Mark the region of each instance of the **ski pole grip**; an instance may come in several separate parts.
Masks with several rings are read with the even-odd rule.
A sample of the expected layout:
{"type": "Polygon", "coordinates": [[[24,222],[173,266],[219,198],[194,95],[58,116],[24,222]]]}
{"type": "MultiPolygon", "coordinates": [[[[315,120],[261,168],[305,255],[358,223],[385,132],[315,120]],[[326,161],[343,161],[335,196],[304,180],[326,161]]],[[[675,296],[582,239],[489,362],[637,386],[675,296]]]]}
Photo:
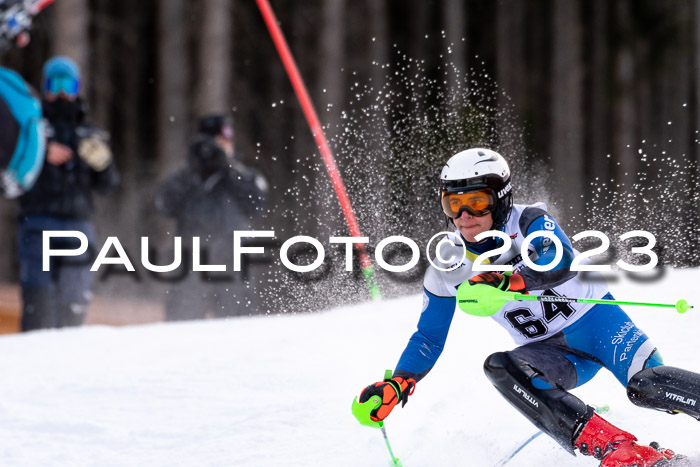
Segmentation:
{"type": "Polygon", "coordinates": [[[381,428],[383,425],[383,421],[376,421],[372,420],[370,414],[381,405],[382,401],[379,396],[373,396],[364,403],[358,402],[357,398],[354,399],[352,405],[352,413],[361,425],[376,428],[381,428]]]}

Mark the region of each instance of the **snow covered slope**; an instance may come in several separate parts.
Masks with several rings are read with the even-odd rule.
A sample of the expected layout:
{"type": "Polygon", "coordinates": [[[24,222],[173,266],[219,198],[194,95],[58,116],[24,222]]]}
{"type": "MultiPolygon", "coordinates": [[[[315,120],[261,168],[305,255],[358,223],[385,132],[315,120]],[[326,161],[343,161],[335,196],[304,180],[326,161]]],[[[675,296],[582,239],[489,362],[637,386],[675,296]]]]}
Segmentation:
{"type": "MultiPolygon", "coordinates": [[[[379,430],[359,426],[350,413],[351,402],[364,386],[381,378],[385,368],[393,368],[414,328],[422,305],[419,294],[401,299],[337,309],[317,314],[263,317],[117,328],[95,327],[0,337],[0,466],[387,466],[389,458],[379,430]]],[[[406,466],[492,466],[537,431],[501,398],[484,377],[480,365],[491,352],[514,347],[505,332],[489,319],[470,317],[458,311],[443,355],[429,376],[421,381],[405,409],[396,409],[385,425],[394,449],[406,466]]],[[[589,404],[609,404],[612,410],[606,417],[647,442],[654,440],[679,452],[700,453],[700,424],[692,419],[637,408],[627,401],[624,390],[609,373],[602,371],[595,380],[575,392],[589,404]]],[[[680,316],[672,310],[627,307],[631,315],[661,349],[667,363],[700,372],[700,308],[680,316]]],[[[618,299],[674,302],[680,297],[700,306],[699,270],[667,270],[663,278],[645,283],[618,280],[610,286],[618,299]]],[[[543,435],[518,454],[507,466],[597,466],[592,457],[572,457],[543,435]]]]}

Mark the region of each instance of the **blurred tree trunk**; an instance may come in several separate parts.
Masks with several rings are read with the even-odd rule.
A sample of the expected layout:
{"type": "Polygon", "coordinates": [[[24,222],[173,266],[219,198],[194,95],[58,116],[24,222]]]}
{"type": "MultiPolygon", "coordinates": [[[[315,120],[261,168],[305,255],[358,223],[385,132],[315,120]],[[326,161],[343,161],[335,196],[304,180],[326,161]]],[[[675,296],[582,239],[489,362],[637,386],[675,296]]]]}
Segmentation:
{"type": "Polygon", "coordinates": [[[189,131],[188,120],[188,94],[189,70],[187,58],[187,28],[185,14],[186,0],[159,0],[158,17],[158,101],[157,123],[158,139],[158,172],[161,176],[167,174],[181,161],[186,150],[189,131]]]}
{"type": "Polygon", "coordinates": [[[88,34],[90,17],[90,10],[87,0],[61,0],[52,5],[54,17],[53,37],[51,41],[51,55],[64,55],[73,59],[81,69],[81,73],[83,88],[83,94],[87,95],[90,84],[89,67],[89,49],[90,43],[88,34]]]}
{"type": "MultiPolygon", "coordinates": [[[[147,89],[140,83],[146,75],[148,54],[140,53],[143,47],[141,34],[148,20],[143,8],[139,8],[140,0],[128,0],[129,7],[126,14],[128,19],[120,32],[121,46],[117,57],[118,82],[123,83],[119,93],[123,105],[119,106],[119,126],[122,130],[121,137],[121,145],[113,147],[118,166],[122,174],[122,187],[118,193],[119,197],[113,195],[110,199],[115,201],[111,212],[119,211],[122,215],[116,216],[118,220],[135,214],[136,218],[142,220],[145,231],[141,235],[154,232],[154,192],[157,187],[148,182],[151,176],[146,169],[146,160],[154,155],[149,154],[153,146],[144,142],[145,136],[149,135],[147,123],[150,119],[143,110],[148,107],[143,102],[147,89]]],[[[131,244],[138,244],[138,235],[135,235],[133,225],[126,229],[123,235],[132,235],[131,244]]]]}
{"type": "Polygon", "coordinates": [[[386,81],[386,77],[387,71],[381,67],[384,65],[388,65],[390,61],[390,57],[389,25],[386,0],[366,0],[370,18],[369,19],[370,36],[373,38],[373,44],[371,48],[372,70],[371,77],[374,89],[382,89],[386,81]]]}
{"type": "MultiPolygon", "coordinates": [[[[426,76],[426,78],[430,77],[430,73],[434,64],[440,63],[437,57],[431,55],[429,45],[438,39],[439,35],[438,31],[432,31],[430,21],[432,8],[429,2],[422,0],[411,0],[406,4],[410,5],[410,16],[408,32],[408,56],[417,62],[415,66],[419,73],[426,76]],[[430,35],[434,32],[434,36],[430,35]]],[[[413,95],[416,99],[415,102],[417,106],[423,105],[428,106],[429,104],[425,99],[427,87],[419,85],[423,84],[419,78],[415,80],[410,80],[413,95]]]]}
{"type": "Polygon", "coordinates": [[[231,12],[234,3],[227,0],[204,0],[199,3],[203,11],[203,17],[199,39],[198,58],[198,79],[196,83],[196,92],[197,100],[196,107],[198,115],[209,113],[230,113],[231,109],[230,94],[231,87],[232,35],[232,25],[231,12]]]}
{"type": "Polygon", "coordinates": [[[613,81],[613,118],[612,125],[613,145],[613,158],[619,161],[614,169],[614,178],[618,184],[624,184],[624,189],[628,189],[635,173],[636,167],[633,145],[635,144],[635,110],[634,95],[636,71],[635,60],[629,44],[629,39],[631,34],[631,23],[629,6],[626,1],[615,2],[616,23],[614,27],[618,33],[618,40],[616,54],[614,58],[613,81]]]}
{"type": "MultiPolygon", "coordinates": [[[[691,145],[694,151],[694,156],[692,159],[695,163],[695,169],[693,174],[695,182],[690,185],[690,193],[694,200],[695,210],[691,215],[689,220],[691,228],[697,230],[700,223],[700,143],[700,97],[700,0],[693,1],[693,23],[690,29],[694,42],[691,47],[693,58],[694,56],[693,71],[693,82],[694,94],[690,97],[695,100],[690,106],[695,115],[694,124],[694,131],[691,137],[691,145]]],[[[697,235],[693,235],[694,241],[690,244],[691,251],[696,251],[700,250],[700,239],[697,235]]],[[[697,257],[695,261],[689,261],[690,264],[698,264],[697,257]]]]}
{"type": "MultiPolygon", "coordinates": [[[[700,127],[694,127],[692,104],[694,85],[694,61],[687,59],[689,55],[697,51],[691,38],[693,33],[697,31],[689,18],[693,18],[693,3],[688,1],[673,3],[664,3],[657,5],[663,16],[669,18],[677,28],[676,33],[680,41],[676,43],[667,44],[665,53],[659,89],[664,97],[660,102],[660,110],[656,112],[661,118],[649,119],[657,124],[661,131],[660,140],[666,149],[666,153],[673,156],[676,165],[683,169],[675,169],[673,184],[677,191],[671,194],[675,202],[696,209],[682,209],[679,213],[680,220],[663,219],[656,227],[666,238],[683,239],[677,246],[677,250],[698,251],[698,222],[697,211],[699,203],[696,199],[698,182],[691,171],[685,169],[692,164],[700,127]]],[[[686,259],[669,258],[671,262],[680,263],[686,259]]],[[[641,139],[647,138],[646,133],[642,133],[641,139]]]]}
{"type": "Polygon", "coordinates": [[[582,91],[582,65],[581,28],[578,0],[560,0],[554,2],[554,22],[552,42],[551,92],[551,132],[549,150],[555,177],[563,182],[557,191],[559,204],[563,206],[562,213],[571,214],[578,214],[582,207],[581,196],[584,184],[583,143],[582,91]]]}
{"type": "MultiPolygon", "coordinates": [[[[319,54],[317,86],[312,95],[317,96],[314,100],[322,124],[331,146],[340,171],[345,177],[352,172],[351,162],[342,151],[340,143],[344,137],[340,117],[340,113],[346,103],[346,93],[345,76],[342,68],[347,61],[345,37],[346,32],[345,17],[346,0],[327,0],[322,3],[319,54]]],[[[321,198],[329,201],[326,209],[335,215],[321,215],[326,221],[319,225],[319,234],[323,237],[330,235],[343,235],[347,233],[341,210],[335,207],[340,205],[325,170],[319,174],[321,183],[316,186],[321,198]]],[[[345,180],[346,186],[351,181],[345,180]]],[[[318,150],[316,152],[320,159],[320,154],[318,150]]],[[[299,53],[308,53],[306,50],[299,53]]]]}
{"type": "MultiPolygon", "coordinates": [[[[318,235],[321,225],[330,217],[326,214],[324,202],[329,201],[321,197],[323,182],[327,179],[324,166],[298,99],[294,92],[277,51],[275,51],[272,65],[275,70],[273,85],[276,96],[281,96],[285,103],[283,108],[285,116],[284,122],[280,122],[278,148],[276,155],[280,162],[276,164],[277,172],[277,182],[280,186],[293,185],[299,188],[298,198],[300,207],[307,207],[306,212],[287,218],[285,232],[278,237],[286,239],[295,235],[318,235]],[[292,172],[295,177],[289,177],[292,172]]],[[[310,73],[316,68],[310,65],[321,54],[313,38],[314,34],[307,18],[313,6],[305,6],[294,11],[298,14],[288,15],[290,19],[281,25],[288,39],[291,51],[294,55],[299,71],[306,83],[307,89],[316,106],[320,104],[321,94],[318,86],[314,86],[320,76],[314,76],[310,73]]],[[[318,115],[322,123],[325,115],[318,115]]],[[[323,15],[321,10],[317,9],[316,14],[323,15]]],[[[278,202],[285,202],[289,198],[284,198],[278,202]]]]}
{"type": "MultiPolygon", "coordinates": [[[[447,60],[455,69],[449,70],[448,79],[448,88],[454,92],[458,92],[461,84],[466,84],[466,75],[468,71],[466,66],[467,48],[466,37],[467,33],[466,26],[466,13],[467,8],[466,3],[462,0],[446,0],[443,11],[443,22],[444,26],[447,51],[447,60]]],[[[452,93],[448,93],[448,97],[455,97],[452,93]]]]}
{"type": "Polygon", "coordinates": [[[121,120],[120,125],[122,129],[122,153],[118,155],[119,159],[132,173],[123,178],[123,183],[131,184],[134,192],[138,190],[137,183],[141,183],[147,179],[143,177],[144,171],[144,164],[150,146],[143,144],[142,136],[147,135],[146,126],[147,117],[143,112],[144,105],[143,101],[146,89],[141,84],[145,74],[147,55],[139,52],[143,48],[141,33],[147,22],[146,12],[137,7],[141,0],[126,0],[130,6],[128,16],[125,27],[120,31],[122,37],[120,52],[116,59],[119,81],[123,83],[120,93],[122,97],[123,106],[119,107],[121,120]]]}
{"type": "MultiPolygon", "coordinates": [[[[255,134],[260,134],[258,126],[264,118],[265,107],[259,104],[262,99],[266,107],[269,103],[269,92],[264,95],[270,88],[274,88],[277,71],[280,64],[260,14],[254,2],[249,3],[239,3],[236,7],[236,14],[231,16],[232,24],[229,33],[231,37],[231,57],[236,57],[236,62],[232,61],[231,76],[228,86],[231,102],[229,109],[233,110],[236,139],[236,149],[251,158],[255,153],[255,134]],[[237,118],[239,113],[246,118],[237,118]],[[252,45],[259,44],[257,49],[252,45]]],[[[272,133],[270,140],[275,142],[277,125],[268,125],[267,130],[272,133]]],[[[269,140],[266,136],[263,140],[269,140]]]]}
{"type": "Polygon", "coordinates": [[[17,249],[16,224],[17,212],[17,202],[13,200],[0,199],[0,241],[3,246],[6,253],[2,255],[4,261],[0,261],[0,282],[13,281],[17,280],[18,276],[17,249]]]}
{"type": "MultiPolygon", "coordinates": [[[[387,182],[386,178],[388,171],[387,165],[389,161],[391,132],[386,104],[380,103],[384,99],[388,99],[387,76],[391,59],[390,53],[391,45],[389,38],[389,24],[388,9],[386,0],[367,0],[369,13],[369,32],[372,39],[370,52],[371,62],[371,70],[370,74],[371,84],[374,91],[372,95],[372,104],[378,104],[372,111],[376,125],[365,130],[372,135],[369,144],[369,153],[375,157],[364,169],[364,174],[373,169],[369,166],[374,165],[374,172],[377,178],[376,203],[373,213],[390,213],[390,192],[393,188],[387,182]]],[[[377,238],[384,238],[392,228],[389,223],[365,221],[365,225],[361,225],[363,235],[370,236],[370,241],[376,244],[377,238]]],[[[378,219],[373,214],[364,218],[374,220],[378,219]]]]}
{"type": "Polygon", "coordinates": [[[591,63],[588,73],[590,86],[588,103],[590,111],[586,117],[588,124],[589,132],[586,138],[586,154],[588,159],[598,161],[593,164],[586,164],[586,172],[589,178],[601,182],[607,182],[610,175],[610,160],[607,156],[610,152],[610,108],[609,104],[610,100],[609,80],[611,75],[609,64],[610,57],[609,50],[609,29],[608,0],[594,0],[592,7],[592,28],[589,36],[591,44],[591,63]]]}
{"type": "MultiPolygon", "coordinates": [[[[97,0],[92,11],[95,33],[91,40],[91,64],[92,72],[89,83],[91,91],[90,98],[91,103],[89,117],[91,121],[103,128],[113,128],[112,121],[114,116],[115,96],[118,95],[115,88],[117,81],[113,79],[112,70],[114,64],[123,58],[118,56],[116,38],[122,34],[110,8],[114,3],[110,0],[97,0]]],[[[129,67],[134,57],[129,57],[131,60],[123,66],[129,67]]]]}
{"type": "MultiPolygon", "coordinates": [[[[696,167],[695,172],[695,184],[692,186],[696,201],[700,195],[700,190],[698,180],[700,180],[700,143],[700,108],[700,0],[695,0],[694,5],[694,19],[691,31],[695,40],[693,45],[694,67],[694,78],[693,82],[694,90],[694,105],[691,106],[695,114],[695,132],[692,138],[694,145],[696,167]]],[[[695,220],[700,219],[700,202],[696,202],[695,220]]],[[[699,238],[696,242],[700,242],[699,238]]]]}
{"type": "Polygon", "coordinates": [[[327,0],[322,3],[322,14],[320,36],[320,51],[318,67],[318,86],[315,90],[316,100],[322,125],[327,129],[328,136],[332,136],[338,129],[340,112],[345,100],[345,81],[342,69],[347,57],[345,50],[345,21],[346,17],[345,10],[345,0],[327,0]]]}
{"type": "MultiPolygon", "coordinates": [[[[91,73],[88,81],[82,82],[89,85],[90,94],[85,96],[89,105],[87,117],[89,122],[105,130],[112,129],[110,136],[110,145],[116,160],[116,166],[122,173],[129,173],[132,169],[121,157],[122,155],[118,148],[122,141],[123,133],[113,134],[113,128],[124,128],[119,125],[119,111],[127,109],[130,104],[124,101],[124,95],[116,88],[124,84],[123,79],[117,79],[114,73],[120,65],[119,38],[123,32],[118,30],[120,25],[113,15],[112,7],[116,4],[109,0],[95,0],[91,6],[91,13],[93,26],[89,44],[91,73]],[[116,95],[121,105],[117,105],[116,95]]],[[[131,239],[126,234],[134,234],[133,222],[131,228],[122,230],[124,226],[123,217],[115,214],[121,214],[120,204],[117,200],[122,189],[107,197],[95,196],[96,207],[94,221],[99,238],[110,235],[119,235],[119,240],[128,246],[131,239]]],[[[102,282],[96,281],[96,292],[101,292],[102,282]]],[[[136,57],[131,56],[129,62],[122,66],[129,67],[136,57]]]]}
{"type": "MultiPolygon", "coordinates": [[[[524,3],[517,0],[502,0],[498,3],[496,23],[496,40],[495,49],[497,83],[499,87],[498,97],[498,104],[500,108],[514,108],[514,112],[522,117],[525,113],[526,101],[525,97],[527,85],[525,59],[526,59],[524,17],[524,3]]],[[[507,128],[501,128],[499,134],[513,129],[507,128]]]]}
{"type": "MultiPolygon", "coordinates": [[[[694,135],[693,139],[696,144],[694,146],[695,150],[695,160],[697,164],[696,173],[696,178],[695,193],[698,194],[697,180],[700,178],[700,145],[697,144],[700,140],[700,134],[697,132],[700,131],[700,0],[694,0],[694,20],[691,29],[692,37],[694,37],[693,51],[694,63],[694,78],[693,82],[694,90],[694,103],[693,110],[695,113],[695,127],[696,131],[694,135]]],[[[697,205],[697,213],[700,217],[700,202],[697,205]]]]}
{"type": "MultiPolygon", "coordinates": [[[[496,82],[498,86],[496,97],[500,111],[505,113],[505,117],[497,121],[498,148],[505,154],[521,154],[526,147],[534,153],[539,160],[546,160],[550,157],[548,144],[549,124],[551,86],[549,72],[551,44],[551,19],[550,5],[537,2],[523,2],[515,0],[503,0],[497,3],[497,17],[495,23],[495,42],[494,49],[496,82]],[[525,126],[536,130],[532,132],[522,132],[525,126]]],[[[535,190],[538,198],[548,195],[549,186],[540,186],[535,190]]],[[[479,35],[478,31],[471,36],[479,35]]]]}

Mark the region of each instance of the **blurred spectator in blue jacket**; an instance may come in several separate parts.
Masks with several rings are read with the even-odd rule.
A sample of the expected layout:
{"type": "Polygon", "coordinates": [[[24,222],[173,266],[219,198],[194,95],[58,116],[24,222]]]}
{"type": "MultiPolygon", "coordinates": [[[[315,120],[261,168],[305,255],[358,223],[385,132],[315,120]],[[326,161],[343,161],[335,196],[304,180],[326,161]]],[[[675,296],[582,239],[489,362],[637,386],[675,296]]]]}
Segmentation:
{"type": "MultiPolygon", "coordinates": [[[[19,260],[23,307],[21,325],[23,331],[53,327],[76,326],[82,324],[92,295],[93,274],[90,269],[94,254],[95,234],[91,220],[94,210],[92,190],[104,195],[110,192],[118,185],[118,175],[113,163],[105,132],[85,124],[85,108],[80,97],[80,69],[70,58],[58,56],[47,61],[43,68],[42,104],[44,117],[47,122],[47,138],[45,163],[33,188],[21,197],[18,229],[19,241],[19,260]],[[87,237],[90,248],[82,256],[53,258],[49,271],[42,271],[42,233],[46,230],[70,230],[83,232],[87,237]]],[[[77,248],[77,239],[55,239],[52,248],[77,248]]]]}

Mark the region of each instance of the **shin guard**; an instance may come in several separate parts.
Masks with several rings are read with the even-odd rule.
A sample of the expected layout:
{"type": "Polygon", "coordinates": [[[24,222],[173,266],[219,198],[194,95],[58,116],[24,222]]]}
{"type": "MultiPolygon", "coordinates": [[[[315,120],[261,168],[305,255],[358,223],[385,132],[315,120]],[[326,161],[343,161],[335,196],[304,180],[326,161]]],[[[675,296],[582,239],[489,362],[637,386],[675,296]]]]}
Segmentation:
{"type": "Polygon", "coordinates": [[[658,366],[645,369],[635,374],[628,383],[627,392],[629,398],[635,405],[673,413],[685,413],[696,419],[700,420],[700,374],[669,366],[658,366]]]}
{"type": "Polygon", "coordinates": [[[594,409],[564,390],[556,387],[549,389],[538,389],[532,383],[532,379],[541,375],[526,362],[515,357],[506,352],[498,352],[488,357],[484,365],[484,371],[491,382],[512,405],[542,431],[550,436],[569,452],[574,454],[574,443],[583,427],[594,414],[594,409]]]}

